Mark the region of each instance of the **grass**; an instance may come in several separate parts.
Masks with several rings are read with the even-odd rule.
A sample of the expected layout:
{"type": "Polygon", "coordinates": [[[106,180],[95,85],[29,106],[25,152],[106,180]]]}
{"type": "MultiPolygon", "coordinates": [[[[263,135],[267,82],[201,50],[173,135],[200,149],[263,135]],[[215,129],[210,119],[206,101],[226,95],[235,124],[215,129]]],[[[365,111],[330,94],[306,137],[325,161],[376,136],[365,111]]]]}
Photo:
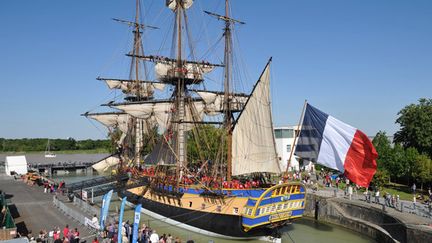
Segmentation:
{"type": "MultiPolygon", "coordinates": [[[[413,197],[412,191],[410,187],[406,185],[394,183],[389,183],[384,186],[383,192],[387,192],[391,194],[395,194],[400,196],[400,199],[412,201],[413,197]]],[[[422,191],[418,188],[416,192],[416,195],[418,195],[422,194],[427,195],[427,193],[426,191],[422,191]]]]}

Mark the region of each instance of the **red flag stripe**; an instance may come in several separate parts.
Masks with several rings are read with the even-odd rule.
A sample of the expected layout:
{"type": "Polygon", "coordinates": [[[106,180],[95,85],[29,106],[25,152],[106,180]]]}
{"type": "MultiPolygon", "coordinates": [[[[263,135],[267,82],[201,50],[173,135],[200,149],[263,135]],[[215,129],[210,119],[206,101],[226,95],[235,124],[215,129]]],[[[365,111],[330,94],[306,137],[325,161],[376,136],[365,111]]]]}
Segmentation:
{"type": "Polygon", "coordinates": [[[372,179],[376,171],[377,166],[376,161],[378,155],[373,145],[368,137],[364,133],[359,130],[357,130],[355,134],[350,147],[347,153],[344,164],[345,176],[350,180],[360,186],[367,187],[372,179]]]}

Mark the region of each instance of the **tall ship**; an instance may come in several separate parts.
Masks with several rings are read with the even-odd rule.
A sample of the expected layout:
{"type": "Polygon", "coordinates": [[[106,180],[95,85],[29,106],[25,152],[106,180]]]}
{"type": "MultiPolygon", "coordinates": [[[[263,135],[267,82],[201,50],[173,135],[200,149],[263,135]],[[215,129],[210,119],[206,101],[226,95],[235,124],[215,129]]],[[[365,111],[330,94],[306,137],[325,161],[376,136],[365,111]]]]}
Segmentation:
{"type": "MultiPolygon", "coordinates": [[[[220,21],[223,29],[215,43],[222,45],[223,53],[219,62],[198,58],[198,49],[193,46],[197,42],[192,36],[188,12],[195,6],[194,0],[166,0],[164,5],[172,16],[171,44],[167,56],[161,47],[157,53],[145,53],[142,34],[157,28],[143,23],[140,17],[143,11],[142,3],[137,0],[135,21],[114,19],[131,27],[133,35],[133,49],[125,55],[131,58],[130,74],[128,78],[97,78],[107,83],[109,88],[122,90],[125,95],[121,102],[113,101],[103,105],[114,111],[96,113],[88,112],[83,115],[100,122],[109,128],[110,135],[117,144],[117,151],[101,163],[118,164],[119,173],[128,172],[131,176],[131,181],[145,181],[145,185],[121,191],[119,196],[124,197],[132,204],[142,204],[142,212],[162,221],[193,231],[212,236],[231,239],[258,239],[280,241],[281,229],[295,219],[302,217],[305,206],[305,186],[296,182],[281,182],[282,171],[276,151],[271,111],[270,80],[271,57],[267,62],[257,81],[247,93],[237,91],[235,74],[239,72],[235,66],[233,42],[234,26],[245,23],[231,17],[229,1],[223,0],[225,12],[222,14],[204,11],[205,21],[220,21]],[[208,82],[219,82],[220,90],[206,89],[208,82]],[[220,81],[208,76],[213,72],[220,72],[220,81]],[[155,75],[149,75],[153,69],[155,75]]],[[[208,53],[217,48],[209,47],[208,53]]]]}

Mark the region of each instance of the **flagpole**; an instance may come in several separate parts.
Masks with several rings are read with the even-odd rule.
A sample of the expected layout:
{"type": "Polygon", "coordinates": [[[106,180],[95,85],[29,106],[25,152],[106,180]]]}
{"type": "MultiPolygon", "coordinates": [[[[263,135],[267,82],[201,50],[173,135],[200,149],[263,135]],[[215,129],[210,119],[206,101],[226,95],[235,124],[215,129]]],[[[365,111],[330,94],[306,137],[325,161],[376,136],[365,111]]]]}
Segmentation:
{"type": "Polygon", "coordinates": [[[305,110],[307,105],[307,100],[305,100],[304,105],[302,110],[301,115],[299,119],[298,125],[297,127],[299,132],[297,136],[295,132],[295,127],[294,130],[294,140],[293,145],[291,149],[289,158],[287,163],[287,167],[285,173],[287,176],[290,163],[293,153],[295,146],[296,148],[296,143],[298,135],[300,134],[301,129],[300,125],[301,126],[304,115],[305,110]]]}

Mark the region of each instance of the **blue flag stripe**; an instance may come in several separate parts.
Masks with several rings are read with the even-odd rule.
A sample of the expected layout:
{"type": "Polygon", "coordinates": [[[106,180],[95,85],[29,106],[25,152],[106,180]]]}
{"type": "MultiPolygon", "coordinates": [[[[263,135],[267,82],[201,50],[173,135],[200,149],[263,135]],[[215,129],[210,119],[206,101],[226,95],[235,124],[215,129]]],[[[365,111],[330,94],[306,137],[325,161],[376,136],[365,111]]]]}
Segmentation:
{"type": "Polygon", "coordinates": [[[317,162],[318,155],[320,150],[321,143],[323,138],[324,129],[329,115],[308,104],[307,105],[301,129],[296,146],[295,155],[313,162],[317,162]]]}

